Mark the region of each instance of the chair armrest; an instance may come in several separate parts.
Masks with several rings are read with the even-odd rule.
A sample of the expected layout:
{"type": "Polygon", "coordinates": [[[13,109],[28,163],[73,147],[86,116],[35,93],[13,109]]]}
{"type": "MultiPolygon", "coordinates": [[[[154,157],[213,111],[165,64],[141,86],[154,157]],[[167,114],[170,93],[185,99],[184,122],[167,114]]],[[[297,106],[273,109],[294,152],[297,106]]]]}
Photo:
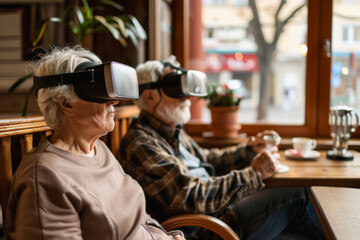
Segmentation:
{"type": "Polygon", "coordinates": [[[186,214],[169,218],[160,224],[168,231],[170,231],[181,227],[190,226],[194,226],[204,228],[209,230],[215,233],[223,239],[226,240],[240,240],[236,233],[225,223],[219,219],[214,217],[202,214],[186,214]]]}

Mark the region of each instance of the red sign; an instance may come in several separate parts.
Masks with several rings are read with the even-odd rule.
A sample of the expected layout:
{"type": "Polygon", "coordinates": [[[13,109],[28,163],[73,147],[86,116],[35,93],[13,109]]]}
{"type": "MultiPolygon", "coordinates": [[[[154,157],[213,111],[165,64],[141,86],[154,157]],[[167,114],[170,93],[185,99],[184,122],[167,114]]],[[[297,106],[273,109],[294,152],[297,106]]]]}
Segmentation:
{"type": "Polygon", "coordinates": [[[243,54],[239,52],[233,54],[205,54],[205,58],[204,63],[205,72],[218,72],[222,71],[243,72],[253,72],[258,70],[258,62],[257,55],[253,54],[243,54]]]}

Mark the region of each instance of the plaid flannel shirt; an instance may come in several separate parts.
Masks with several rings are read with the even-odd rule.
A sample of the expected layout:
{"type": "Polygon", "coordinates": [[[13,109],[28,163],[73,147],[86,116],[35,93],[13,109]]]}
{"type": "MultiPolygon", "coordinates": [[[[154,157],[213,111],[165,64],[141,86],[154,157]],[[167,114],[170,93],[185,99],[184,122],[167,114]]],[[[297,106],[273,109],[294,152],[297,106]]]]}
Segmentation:
{"type": "MultiPolygon", "coordinates": [[[[228,206],[261,189],[264,185],[258,173],[249,165],[254,154],[243,146],[239,146],[222,149],[204,149],[198,146],[196,142],[179,127],[172,128],[155,118],[143,110],[138,119],[133,121],[127,133],[122,140],[118,158],[125,171],[138,181],[143,188],[147,199],[147,208],[150,215],[160,221],[181,213],[202,213],[218,217],[228,222],[223,216],[229,212],[228,206]],[[205,180],[191,174],[181,158],[179,147],[180,143],[192,154],[204,162],[210,163],[216,168],[216,175],[205,180]]],[[[233,222],[235,220],[233,214],[230,214],[233,222]]]]}

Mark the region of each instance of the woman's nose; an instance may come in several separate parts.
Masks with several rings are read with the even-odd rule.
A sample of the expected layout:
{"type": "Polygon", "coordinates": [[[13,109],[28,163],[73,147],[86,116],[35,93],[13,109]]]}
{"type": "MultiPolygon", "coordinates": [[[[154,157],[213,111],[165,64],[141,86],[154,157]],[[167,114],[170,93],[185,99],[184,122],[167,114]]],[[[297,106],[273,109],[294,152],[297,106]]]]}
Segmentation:
{"type": "Polygon", "coordinates": [[[188,99],[192,100],[190,99],[193,97],[189,96],[185,96],[180,99],[183,101],[184,101],[188,99]]]}
{"type": "Polygon", "coordinates": [[[119,103],[119,101],[111,101],[107,102],[107,105],[115,105],[119,103]]]}

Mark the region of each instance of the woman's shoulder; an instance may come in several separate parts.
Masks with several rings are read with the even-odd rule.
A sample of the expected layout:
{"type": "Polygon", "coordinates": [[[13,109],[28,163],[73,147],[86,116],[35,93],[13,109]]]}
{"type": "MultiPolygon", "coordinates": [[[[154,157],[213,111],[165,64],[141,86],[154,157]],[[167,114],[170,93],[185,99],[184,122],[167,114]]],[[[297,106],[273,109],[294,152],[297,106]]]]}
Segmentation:
{"type": "Polygon", "coordinates": [[[16,171],[16,172],[20,172],[24,170],[24,169],[28,169],[27,170],[35,168],[37,163],[40,160],[38,159],[44,158],[43,154],[49,143],[46,139],[41,139],[41,140],[38,146],[35,147],[25,154],[21,160],[21,161],[16,171]]]}
{"type": "Polygon", "coordinates": [[[22,189],[28,188],[32,185],[31,189],[35,189],[35,186],[53,184],[57,182],[61,181],[57,172],[56,168],[49,166],[47,159],[51,159],[49,153],[45,153],[35,149],[34,150],[26,154],[21,161],[17,169],[14,174],[13,180],[13,184],[14,192],[22,191],[22,189]]]}

